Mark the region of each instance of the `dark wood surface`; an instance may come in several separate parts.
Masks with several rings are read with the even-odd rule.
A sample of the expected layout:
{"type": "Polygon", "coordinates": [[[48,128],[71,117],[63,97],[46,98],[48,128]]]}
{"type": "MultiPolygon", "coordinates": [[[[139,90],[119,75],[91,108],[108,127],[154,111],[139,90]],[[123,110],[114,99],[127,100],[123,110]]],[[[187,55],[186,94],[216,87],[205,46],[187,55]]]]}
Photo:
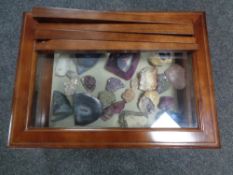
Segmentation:
{"type": "MultiPolygon", "coordinates": [[[[220,146],[216,114],[214,94],[208,43],[205,20],[205,14],[198,12],[182,13],[150,12],[144,12],[140,13],[132,12],[102,12],[61,9],[35,8],[32,13],[25,14],[22,32],[15,87],[12,110],[12,117],[9,138],[9,147],[43,147],[70,148],[85,147],[89,148],[94,147],[168,147],[176,148],[178,147],[195,148],[216,148],[220,146]],[[166,129],[159,128],[155,129],[146,128],[142,129],[129,129],[111,128],[101,129],[39,128],[28,127],[31,119],[33,99],[33,95],[35,83],[36,51],[52,51],[56,49],[67,50],[84,50],[109,49],[115,45],[117,51],[123,48],[120,44],[130,45],[130,50],[142,50],[146,48],[155,49],[175,49],[177,48],[189,51],[193,50],[193,72],[196,112],[198,119],[198,128],[166,129]],[[86,38],[69,40],[69,38],[48,38],[48,33],[45,35],[47,38],[42,37],[37,33],[39,24],[44,24],[49,22],[45,19],[51,19],[59,24],[61,21],[70,22],[65,19],[74,19],[76,23],[89,22],[99,22],[108,21],[129,23],[136,22],[145,23],[182,24],[193,24],[195,43],[178,43],[172,42],[166,43],[156,43],[140,41],[135,44],[128,44],[134,42],[120,41],[108,41],[96,39],[89,40],[86,38]],[[94,47],[94,44],[102,44],[99,46],[94,47]]],[[[58,32],[55,37],[60,37],[58,32]]],[[[53,30],[52,26],[49,30],[53,30]]]]}

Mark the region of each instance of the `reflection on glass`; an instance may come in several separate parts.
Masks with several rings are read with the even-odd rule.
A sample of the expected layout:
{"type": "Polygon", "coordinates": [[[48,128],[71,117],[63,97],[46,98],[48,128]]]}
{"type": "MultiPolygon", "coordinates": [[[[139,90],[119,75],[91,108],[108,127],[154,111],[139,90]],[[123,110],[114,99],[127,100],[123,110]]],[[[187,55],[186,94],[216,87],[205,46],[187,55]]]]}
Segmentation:
{"type": "Polygon", "coordinates": [[[35,127],[89,128],[109,128],[113,127],[130,128],[170,128],[197,127],[195,112],[192,78],[192,61],[191,54],[187,52],[158,51],[156,52],[117,52],[86,53],[56,52],[53,54],[41,54],[38,59],[37,68],[36,86],[34,96],[33,119],[31,125],[35,127]]]}

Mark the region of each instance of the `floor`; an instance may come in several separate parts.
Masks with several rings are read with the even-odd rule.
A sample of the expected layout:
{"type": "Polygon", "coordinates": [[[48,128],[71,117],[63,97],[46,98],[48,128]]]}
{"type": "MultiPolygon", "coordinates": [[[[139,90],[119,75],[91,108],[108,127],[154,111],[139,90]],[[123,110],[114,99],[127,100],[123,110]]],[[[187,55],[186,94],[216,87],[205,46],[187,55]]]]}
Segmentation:
{"type": "Polygon", "coordinates": [[[221,0],[204,0],[206,1],[184,0],[146,0],[142,1],[138,0],[100,0],[96,1],[90,0],[28,0],[21,1],[5,0],[1,0],[0,3],[0,53],[1,57],[0,66],[0,174],[9,175],[7,174],[26,175],[39,175],[54,174],[58,175],[99,174],[135,174],[185,174],[194,175],[199,174],[212,175],[233,174],[233,87],[233,73],[232,69],[233,61],[233,19],[233,1],[221,0]],[[15,76],[16,62],[18,51],[22,15],[23,11],[28,11],[34,6],[42,6],[65,7],[85,9],[108,10],[131,10],[154,11],[183,11],[190,10],[205,11],[207,16],[210,48],[212,59],[217,104],[218,110],[220,131],[221,135],[222,148],[218,150],[166,149],[69,149],[65,150],[47,149],[23,149],[13,150],[6,147],[10,117],[11,103],[15,76]]]}

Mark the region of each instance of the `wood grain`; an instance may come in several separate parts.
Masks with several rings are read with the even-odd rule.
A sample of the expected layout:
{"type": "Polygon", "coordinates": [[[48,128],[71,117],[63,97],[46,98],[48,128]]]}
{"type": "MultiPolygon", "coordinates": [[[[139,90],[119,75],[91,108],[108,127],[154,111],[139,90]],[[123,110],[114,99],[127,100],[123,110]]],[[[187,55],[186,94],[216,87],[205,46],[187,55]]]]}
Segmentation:
{"type": "Polygon", "coordinates": [[[128,23],[125,24],[111,23],[63,23],[38,23],[37,28],[37,29],[46,30],[50,29],[51,30],[78,30],[91,31],[108,32],[129,33],[150,34],[164,34],[183,35],[192,35],[194,34],[193,25],[192,23],[184,24],[144,24],[136,23],[132,24],[128,23]]]}
{"type": "Polygon", "coordinates": [[[36,44],[36,50],[39,51],[54,51],[58,50],[67,51],[97,51],[122,51],[122,50],[126,51],[141,50],[146,51],[161,50],[159,49],[166,50],[195,50],[199,49],[197,44],[193,44],[171,43],[165,43],[133,42],[109,41],[104,41],[76,40],[68,40],[58,39],[56,40],[52,40],[40,42],[36,44]]]}

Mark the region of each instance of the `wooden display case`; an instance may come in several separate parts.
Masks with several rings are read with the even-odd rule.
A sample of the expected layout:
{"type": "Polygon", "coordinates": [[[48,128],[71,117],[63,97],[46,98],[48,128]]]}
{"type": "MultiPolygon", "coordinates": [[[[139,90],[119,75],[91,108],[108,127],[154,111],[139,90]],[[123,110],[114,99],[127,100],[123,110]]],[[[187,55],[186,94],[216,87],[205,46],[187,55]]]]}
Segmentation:
{"type": "MultiPolygon", "coordinates": [[[[30,12],[24,13],[24,18],[22,30],[12,110],[12,116],[9,137],[9,147],[83,148],[104,147],[169,147],[174,148],[178,147],[193,148],[219,148],[220,144],[212,76],[205,17],[204,12],[110,12],[88,11],[73,9],[47,8],[36,7],[30,12]],[[101,91],[105,91],[105,85],[110,78],[114,78],[124,83],[124,88],[113,93],[116,98],[105,108],[98,94],[101,91]],[[112,69],[116,61],[113,59],[111,67],[107,67],[111,57],[115,56],[117,60],[119,55],[130,57],[129,66],[138,60],[130,78],[126,78],[112,69]],[[62,68],[74,72],[78,82],[74,94],[65,94],[64,86],[72,82],[63,72],[56,72],[61,61],[62,68]],[[91,98],[99,101],[93,105],[90,117],[92,121],[80,121],[80,115],[88,111],[88,104],[84,104],[87,109],[80,112],[80,103],[84,102],[83,98],[91,98]],[[76,72],[77,64],[81,65],[81,60],[89,59],[90,55],[98,56],[98,62],[85,73],[76,72]],[[66,115],[60,113],[56,117],[55,92],[59,92],[60,96],[72,112],[66,115]],[[116,102],[123,103],[124,109],[106,117],[105,110],[116,102]],[[96,83],[91,91],[86,92],[83,83],[86,76],[92,77],[96,83]],[[178,76],[179,82],[172,82],[173,74],[169,75],[168,69],[173,66],[179,67],[178,76]],[[135,97],[132,101],[121,98],[126,89],[134,90],[135,97]],[[157,93],[160,81],[158,77],[164,77],[168,85],[164,91],[157,93]],[[150,79],[142,73],[145,67],[156,71],[154,78],[150,79]],[[144,81],[148,82],[155,81],[157,87],[147,90],[143,89],[144,84],[140,87],[144,81]],[[139,100],[148,93],[153,93],[156,100],[149,98],[149,102],[139,100]],[[162,99],[172,99],[172,106],[161,107],[162,99]],[[145,111],[148,103],[152,105],[152,112],[145,111]],[[185,86],[181,88],[183,82],[179,78],[184,76],[185,86]],[[136,87],[129,84],[136,78],[136,87]],[[96,109],[99,103],[101,112],[97,114],[96,109]],[[136,54],[137,56],[131,58],[132,54],[136,54]],[[128,119],[126,113],[131,113],[128,119]]],[[[128,62],[122,65],[124,69],[128,62]]]]}

